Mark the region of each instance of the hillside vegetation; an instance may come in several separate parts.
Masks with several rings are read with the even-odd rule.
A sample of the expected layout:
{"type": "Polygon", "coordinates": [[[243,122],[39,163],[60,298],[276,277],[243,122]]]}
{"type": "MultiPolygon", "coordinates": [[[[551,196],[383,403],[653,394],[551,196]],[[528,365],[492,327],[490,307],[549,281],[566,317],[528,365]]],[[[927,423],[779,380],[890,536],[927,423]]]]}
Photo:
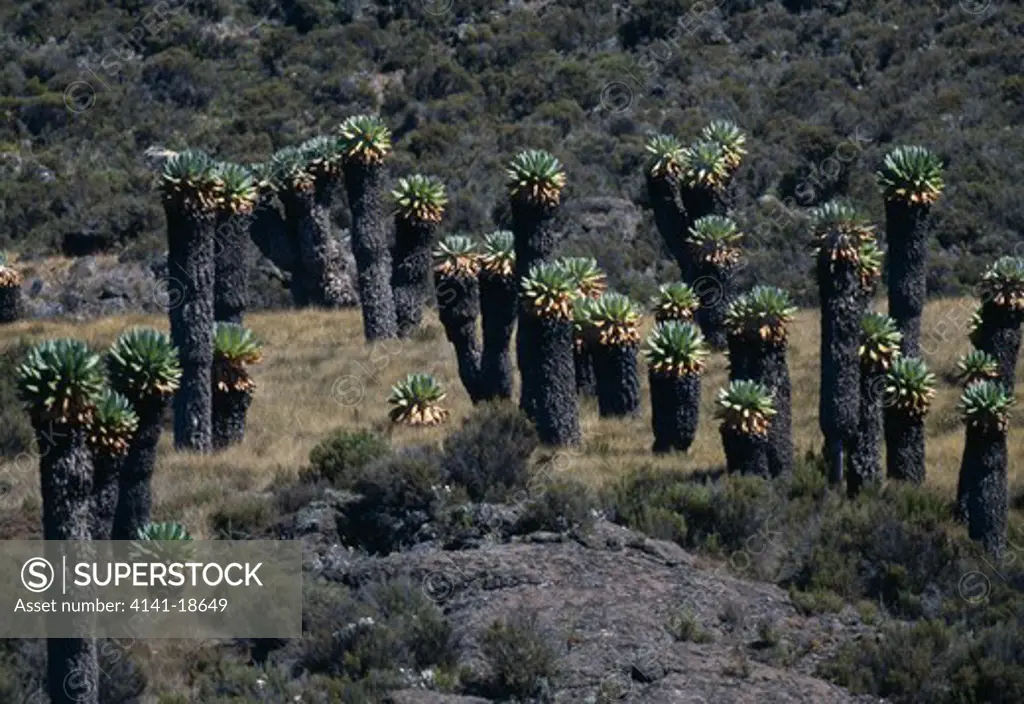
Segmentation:
{"type": "MultiPolygon", "coordinates": [[[[429,0],[410,2],[168,0],[164,3],[63,1],[10,4],[2,10],[0,97],[6,118],[0,126],[0,246],[22,252],[126,247],[146,254],[162,247],[163,217],[142,152],[151,145],[203,148],[220,158],[250,163],[333,126],[349,114],[378,111],[395,132],[394,176],[416,171],[441,176],[453,197],[445,229],[485,232],[507,221],[501,186],[508,157],[525,146],[549,149],[564,161],[569,175],[568,201],[615,195],[645,205],[642,171],[644,138],[651,132],[674,132],[687,141],[711,118],[731,118],[749,134],[750,153],[738,175],[738,220],[750,235],[747,280],[789,287],[805,303],[814,298],[802,226],[790,210],[849,195],[878,222],[883,208],[871,177],[883,154],[896,144],[920,143],[938,153],[947,164],[947,192],[937,209],[928,284],[932,292],[949,294],[972,282],[997,255],[1012,252],[1024,227],[1024,207],[1016,196],[1024,116],[1021,46],[1024,9],[1016,3],[807,0],[778,2],[661,0],[507,3],[496,0],[429,0]]],[[[616,233],[580,233],[563,248],[595,255],[618,288],[635,295],[650,291],[655,279],[673,277],[645,209],[646,224],[625,244],[616,233]]],[[[340,198],[335,220],[346,227],[349,211],[340,198]]]]}

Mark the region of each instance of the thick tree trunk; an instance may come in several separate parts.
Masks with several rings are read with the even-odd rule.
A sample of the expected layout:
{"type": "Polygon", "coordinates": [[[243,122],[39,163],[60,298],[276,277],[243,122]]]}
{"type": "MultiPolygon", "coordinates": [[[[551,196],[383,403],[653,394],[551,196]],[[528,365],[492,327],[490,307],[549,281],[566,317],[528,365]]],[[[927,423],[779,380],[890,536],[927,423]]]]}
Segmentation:
{"type": "Polygon", "coordinates": [[[906,481],[916,484],[923,483],[926,471],[925,458],[925,434],[923,418],[912,418],[892,407],[885,408],[885,427],[887,478],[906,481]]]}
{"type": "Polygon", "coordinates": [[[219,214],[215,232],[213,248],[215,265],[214,286],[214,321],[241,324],[248,301],[248,261],[249,231],[251,216],[225,214],[219,214]]]}
{"type": "Polygon", "coordinates": [[[325,308],[351,307],[359,303],[350,271],[346,271],[345,262],[340,241],[332,226],[330,210],[337,184],[335,179],[321,177],[316,180],[312,189],[304,191],[289,191],[282,194],[291,232],[290,237],[294,244],[300,265],[297,270],[304,279],[305,294],[309,304],[325,308]]]}
{"type": "Polygon", "coordinates": [[[652,207],[656,226],[669,251],[679,267],[682,282],[692,283],[693,278],[693,264],[690,251],[686,244],[687,229],[687,220],[677,180],[670,177],[654,177],[648,172],[646,178],[648,193],[652,207]]]}
{"type": "Polygon", "coordinates": [[[23,312],[22,293],[21,286],[14,286],[4,287],[0,286],[0,324],[16,322],[23,316],[23,312]]]}
{"type": "Polygon", "coordinates": [[[576,339],[574,343],[574,364],[577,393],[583,396],[592,398],[597,396],[597,380],[593,352],[590,346],[584,341],[576,339]]]}
{"type": "Polygon", "coordinates": [[[435,228],[432,224],[409,221],[403,218],[395,218],[396,239],[393,255],[392,289],[394,295],[399,338],[409,337],[421,325],[423,309],[434,299],[434,283],[432,275],[432,247],[435,228]]]}
{"type": "Polygon", "coordinates": [[[878,371],[869,366],[861,365],[859,413],[857,440],[851,449],[847,485],[847,493],[851,498],[857,495],[864,486],[881,483],[882,475],[881,447],[883,434],[883,405],[885,378],[884,372],[878,371]]]}
{"type": "Polygon", "coordinates": [[[479,279],[483,334],[479,392],[482,400],[501,399],[511,399],[513,391],[513,369],[510,346],[516,322],[517,294],[515,277],[496,277],[482,273],[479,279]]]}
{"type": "Polygon", "coordinates": [[[93,540],[112,540],[113,525],[117,507],[119,491],[120,474],[125,459],[124,455],[114,455],[104,452],[93,452],[95,471],[93,482],[93,519],[91,530],[93,540]]]}
{"type": "Polygon", "coordinates": [[[734,334],[727,334],[726,340],[729,369],[729,381],[735,381],[753,378],[753,351],[746,336],[734,334]]]}
{"type": "Polygon", "coordinates": [[[480,313],[480,298],[477,278],[445,277],[437,275],[436,282],[439,317],[449,340],[455,348],[457,357],[460,379],[472,401],[476,404],[480,399],[478,381],[480,376],[481,354],[477,333],[477,319],[480,313]]]}
{"type": "Polygon", "coordinates": [[[544,443],[555,446],[568,446],[577,445],[581,438],[579,419],[578,398],[575,386],[573,359],[573,325],[571,321],[533,318],[536,322],[538,338],[536,377],[527,381],[534,384],[536,421],[539,438],[544,443]]]}
{"type": "MultiPolygon", "coordinates": [[[[552,254],[556,240],[553,228],[554,210],[523,200],[513,200],[511,209],[516,261],[515,270],[517,290],[533,265],[548,258],[552,254]]],[[[536,326],[530,324],[529,319],[534,317],[531,311],[520,309],[518,317],[518,332],[516,338],[516,348],[521,386],[520,408],[530,417],[534,417],[533,409],[532,384],[527,383],[527,379],[533,372],[533,356],[537,348],[538,341],[535,336],[536,326]]]]}
{"type": "Polygon", "coordinates": [[[700,300],[700,306],[696,313],[696,320],[709,345],[716,350],[725,350],[727,345],[727,333],[725,325],[725,316],[732,297],[732,267],[721,267],[708,262],[699,261],[694,264],[695,277],[693,287],[700,300]]]}
{"type": "Polygon", "coordinates": [[[1015,386],[1015,373],[1021,342],[1021,325],[1024,320],[1024,314],[996,305],[991,302],[984,302],[981,312],[981,324],[972,336],[973,345],[978,349],[989,353],[997,360],[999,371],[999,379],[1008,393],[1013,394],[1015,386]]]}
{"type": "MultiPolygon", "coordinates": [[[[93,503],[93,465],[91,453],[87,447],[85,429],[36,421],[35,427],[39,451],[44,539],[48,541],[63,540],[87,541],[92,539],[93,503]]],[[[96,643],[94,639],[80,638],[47,638],[47,684],[51,702],[63,704],[95,704],[98,700],[98,673],[96,643]]]]}
{"type": "Polygon", "coordinates": [[[721,427],[720,432],[726,457],[727,469],[730,474],[752,475],[766,477],[770,476],[768,461],[768,437],[731,432],[727,427],[721,427]]]}
{"type": "Polygon", "coordinates": [[[888,310],[903,336],[901,350],[904,356],[920,357],[920,341],[921,319],[926,292],[926,263],[928,243],[928,217],[931,206],[910,204],[900,200],[886,200],[886,233],[888,244],[889,277],[888,282],[888,310]]]}
{"type": "Polygon", "coordinates": [[[213,446],[215,450],[222,450],[230,446],[239,444],[243,441],[246,427],[246,415],[252,399],[252,394],[248,392],[236,391],[222,391],[213,389],[213,406],[214,410],[213,425],[213,446]]]}
{"type": "Polygon", "coordinates": [[[212,220],[186,216],[170,206],[167,210],[169,250],[168,256],[169,286],[171,293],[169,315],[172,341],[179,350],[182,369],[180,387],[174,398],[174,432],[176,449],[208,453],[211,448],[211,402],[210,385],[213,354],[214,294],[214,272],[212,220]]]}
{"type": "Polygon", "coordinates": [[[358,273],[359,293],[362,309],[364,334],[367,341],[396,338],[398,334],[394,298],[391,286],[392,267],[390,250],[391,246],[388,224],[384,211],[384,166],[349,163],[344,167],[347,192],[352,216],[351,240],[358,273]]]}
{"type": "Polygon", "coordinates": [[[309,305],[308,283],[303,273],[299,248],[297,240],[297,229],[289,224],[297,222],[298,214],[294,210],[294,202],[291,213],[286,207],[284,217],[271,197],[263,196],[258,202],[252,216],[250,228],[250,237],[262,255],[268,258],[277,267],[289,273],[290,279],[288,284],[293,302],[296,307],[304,307],[309,305]]]}
{"type": "Polygon", "coordinates": [[[788,343],[772,343],[739,335],[731,334],[727,336],[729,355],[729,381],[749,379],[762,384],[772,393],[777,413],[772,418],[768,433],[768,459],[771,476],[775,477],[789,474],[793,467],[792,421],[791,398],[791,383],[786,356],[788,343]]]}
{"type": "Polygon", "coordinates": [[[958,491],[958,503],[962,519],[967,523],[970,537],[981,542],[990,554],[1000,556],[1006,545],[1008,518],[1007,451],[1007,438],[1005,432],[968,427],[960,472],[958,491]]]}
{"type": "Polygon", "coordinates": [[[684,236],[699,218],[711,215],[726,215],[728,209],[725,194],[705,187],[692,188],[684,186],[679,189],[685,216],[683,227],[684,236]]]}
{"type": "Polygon", "coordinates": [[[648,370],[652,409],[652,428],[655,439],[651,450],[655,453],[665,453],[674,450],[686,453],[695,438],[699,421],[701,380],[699,374],[667,375],[648,370]]]}
{"type": "Polygon", "coordinates": [[[164,403],[149,401],[134,404],[139,418],[139,426],[123,462],[120,473],[117,508],[115,514],[112,535],[113,540],[135,540],[139,530],[150,522],[152,498],[151,493],[151,480],[154,472],[158,441],[162,432],[163,418],[166,407],[164,403]]]}
{"type": "Polygon", "coordinates": [[[637,347],[633,345],[620,346],[616,345],[602,345],[598,343],[594,347],[593,354],[597,380],[599,415],[603,417],[620,417],[636,415],[640,407],[640,388],[637,367],[637,347]]]}
{"type": "Polygon", "coordinates": [[[866,304],[856,270],[852,264],[840,260],[830,272],[825,257],[818,257],[818,278],[821,302],[821,379],[819,401],[819,423],[828,447],[830,481],[834,486],[842,482],[844,469],[843,464],[855,441],[859,422],[860,369],[859,348],[862,318],[866,304]]]}

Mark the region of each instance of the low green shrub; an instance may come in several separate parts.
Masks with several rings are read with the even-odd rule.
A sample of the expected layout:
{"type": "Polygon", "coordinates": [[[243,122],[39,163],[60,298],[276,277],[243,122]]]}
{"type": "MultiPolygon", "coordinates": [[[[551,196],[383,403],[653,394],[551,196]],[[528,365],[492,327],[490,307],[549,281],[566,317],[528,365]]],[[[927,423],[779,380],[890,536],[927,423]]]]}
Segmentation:
{"type": "Polygon", "coordinates": [[[372,462],[389,454],[391,450],[387,437],[369,430],[352,431],[345,429],[339,429],[332,432],[311,450],[309,459],[310,463],[308,470],[304,474],[304,478],[311,481],[322,479],[339,488],[352,490],[354,483],[358,480],[360,471],[372,462]]]}
{"type": "Polygon", "coordinates": [[[481,405],[464,421],[462,427],[447,438],[444,443],[445,456],[444,464],[453,482],[464,487],[471,500],[503,501],[529,482],[530,460],[539,443],[535,425],[517,408],[506,401],[481,405]]]}
{"type": "Polygon", "coordinates": [[[534,696],[550,685],[550,681],[558,672],[560,654],[554,646],[551,638],[542,627],[537,612],[516,611],[507,618],[494,621],[481,638],[481,649],[491,672],[491,694],[499,698],[516,697],[521,699],[534,696]]]}
{"type": "Polygon", "coordinates": [[[514,534],[524,534],[539,531],[565,533],[573,531],[588,532],[593,528],[597,501],[590,489],[576,481],[559,479],[541,487],[540,493],[526,504],[513,529],[514,534]]]}

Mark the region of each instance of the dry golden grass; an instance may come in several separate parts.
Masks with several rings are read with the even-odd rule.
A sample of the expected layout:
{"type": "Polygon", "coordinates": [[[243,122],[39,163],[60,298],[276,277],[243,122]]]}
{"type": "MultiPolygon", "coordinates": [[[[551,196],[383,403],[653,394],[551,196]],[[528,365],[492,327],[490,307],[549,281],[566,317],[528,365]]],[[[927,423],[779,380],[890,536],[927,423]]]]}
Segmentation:
{"type": "MultiPolygon", "coordinates": [[[[441,440],[472,408],[458,380],[454,353],[435,317],[431,318],[415,340],[382,342],[370,347],[363,342],[359,311],[328,312],[307,310],[252,314],[246,321],[266,342],[265,362],[252,370],[259,386],[250,413],[246,443],[214,457],[173,453],[168,432],[162,438],[154,489],[158,516],[184,521],[197,536],[208,537],[207,517],[226,497],[266,488],[278,474],[293,475],[303,466],[314,443],[335,427],[373,427],[391,434],[397,444],[441,440]],[[449,391],[446,403],[453,415],[448,426],[420,429],[392,426],[387,419],[389,389],[395,382],[413,370],[434,373],[449,391]]],[[[645,463],[655,467],[693,469],[721,464],[724,460],[713,412],[714,395],[728,377],[725,355],[714,355],[703,383],[700,433],[688,456],[651,456],[650,408],[647,402],[646,374],[642,372],[644,404],[640,417],[623,420],[599,420],[594,402],[587,402],[581,408],[584,442],[579,452],[569,452],[557,467],[596,487],[645,463]]],[[[927,361],[941,380],[938,396],[928,419],[928,476],[930,482],[952,496],[958,472],[963,434],[955,408],[960,389],[946,379],[959,355],[968,349],[967,326],[973,305],[967,298],[935,301],[926,310],[922,339],[927,361]]],[[[794,393],[793,418],[796,453],[820,449],[820,435],[817,424],[819,327],[817,310],[802,310],[792,326],[790,362],[794,393]]],[[[151,325],[166,330],[165,316],[127,316],[86,323],[35,321],[6,326],[0,333],[0,344],[62,336],[78,336],[98,348],[107,346],[121,330],[132,325],[151,325]]],[[[1024,445],[1018,432],[1010,434],[1011,485],[1018,479],[1016,458],[1024,456],[1024,445]]],[[[38,491],[35,477],[24,477],[16,489],[29,497],[38,491]]]]}

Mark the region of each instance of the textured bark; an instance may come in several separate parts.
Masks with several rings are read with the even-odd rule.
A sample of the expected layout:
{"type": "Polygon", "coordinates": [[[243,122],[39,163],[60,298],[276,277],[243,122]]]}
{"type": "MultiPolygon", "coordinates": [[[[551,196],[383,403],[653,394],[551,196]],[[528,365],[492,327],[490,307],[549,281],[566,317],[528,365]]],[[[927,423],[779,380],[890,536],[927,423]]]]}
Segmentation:
{"type": "Polygon", "coordinates": [[[315,180],[313,188],[301,191],[294,189],[281,194],[288,220],[290,237],[298,257],[299,264],[297,270],[304,279],[305,294],[308,304],[325,308],[351,307],[359,303],[350,271],[346,270],[341,243],[332,226],[330,211],[337,184],[337,179],[321,176],[315,180]]]}
{"type": "Polygon", "coordinates": [[[0,286],[0,324],[14,322],[20,319],[23,315],[22,291],[20,286],[14,286],[6,287],[0,286]]]}
{"type": "Polygon", "coordinates": [[[882,471],[881,448],[883,434],[883,407],[885,376],[883,372],[868,365],[861,364],[859,414],[857,440],[851,449],[847,479],[847,493],[851,498],[857,495],[864,486],[882,483],[882,471]]]}
{"type": "Polygon", "coordinates": [[[652,427],[654,438],[652,449],[653,453],[664,453],[674,450],[686,453],[695,438],[699,421],[701,378],[698,374],[666,375],[649,370],[648,374],[652,408],[652,427]]]}
{"type": "MultiPolygon", "coordinates": [[[[39,450],[44,540],[91,540],[93,515],[93,459],[86,443],[86,431],[80,427],[34,422],[39,450]]],[[[97,703],[98,666],[96,660],[96,644],[94,639],[47,639],[47,683],[51,702],[63,704],[97,703]]]]}
{"type": "Polygon", "coordinates": [[[888,310],[903,335],[901,350],[904,356],[920,357],[920,341],[921,319],[926,290],[926,264],[928,241],[928,217],[931,206],[910,204],[900,200],[886,200],[886,234],[888,242],[889,277],[888,282],[888,310]]]}
{"type": "Polygon", "coordinates": [[[890,407],[885,409],[885,427],[887,478],[921,484],[925,478],[925,442],[924,421],[920,418],[912,418],[894,408],[890,407]]]}
{"type": "Polygon", "coordinates": [[[432,260],[432,248],[435,228],[433,224],[414,222],[396,216],[395,222],[396,240],[392,256],[393,262],[392,283],[399,337],[404,338],[412,334],[421,324],[423,310],[434,298],[434,282],[431,274],[432,260]]]}
{"type": "Polygon", "coordinates": [[[860,371],[859,348],[862,318],[866,304],[854,265],[840,261],[831,272],[824,257],[818,257],[818,279],[821,303],[821,379],[819,403],[819,423],[825,438],[830,468],[830,482],[836,486],[843,481],[844,460],[856,438],[859,420],[860,371]]]}
{"type": "Polygon", "coordinates": [[[1008,393],[1013,394],[1015,385],[1015,373],[1021,342],[1021,324],[1024,319],[1024,314],[987,302],[982,305],[981,324],[972,337],[975,348],[989,353],[997,360],[999,371],[999,379],[1008,393]]]}
{"type": "Polygon", "coordinates": [[[577,393],[585,397],[597,397],[597,380],[592,348],[584,342],[577,341],[574,345],[574,367],[577,393]]]}
{"type": "Polygon", "coordinates": [[[284,217],[271,197],[263,196],[257,204],[252,217],[250,228],[250,237],[262,254],[272,261],[274,265],[289,273],[290,277],[288,285],[295,307],[304,307],[309,305],[308,283],[303,273],[297,235],[289,225],[289,220],[294,223],[297,214],[288,217],[288,212],[284,217]]]}
{"type": "Polygon", "coordinates": [[[727,345],[727,334],[725,324],[725,318],[728,306],[732,298],[732,267],[721,267],[708,262],[699,261],[694,264],[695,277],[693,287],[700,300],[700,306],[696,313],[696,320],[709,345],[716,350],[724,350],[727,345]]]}
{"type": "Polygon", "coordinates": [[[793,467],[792,419],[791,398],[791,382],[787,361],[788,342],[774,343],[732,334],[727,336],[729,355],[729,381],[748,379],[762,384],[772,393],[777,413],[772,418],[768,433],[768,459],[770,475],[774,477],[790,474],[793,467]]]}
{"type": "Polygon", "coordinates": [[[93,482],[93,519],[91,530],[93,540],[112,540],[113,525],[117,507],[119,490],[120,474],[125,459],[124,455],[113,455],[103,452],[93,452],[95,471],[93,482]]]}
{"type": "Polygon", "coordinates": [[[1008,518],[1007,451],[1007,435],[994,429],[968,428],[958,484],[958,502],[962,519],[967,522],[970,538],[981,542],[989,553],[1000,556],[1006,545],[1008,518]]]}
{"type": "Polygon", "coordinates": [[[480,376],[481,352],[477,334],[477,319],[480,313],[480,298],[477,278],[448,277],[436,276],[436,282],[439,317],[448,338],[456,350],[460,380],[474,404],[480,400],[478,381],[480,376]]]}
{"type": "Polygon", "coordinates": [[[679,190],[685,216],[683,228],[685,234],[699,218],[711,215],[726,215],[728,209],[725,194],[705,187],[692,188],[684,186],[679,190]]]}
{"type": "Polygon", "coordinates": [[[604,417],[619,417],[637,415],[640,407],[640,388],[637,370],[637,347],[633,345],[624,346],[595,344],[593,352],[597,381],[599,416],[604,417]]]}
{"type": "Polygon", "coordinates": [[[169,287],[171,294],[169,314],[172,341],[179,350],[182,369],[180,387],[174,398],[174,432],[176,449],[208,453],[211,448],[211,405],[210,384],[213,353],[214,289],[213,234],[212,218],[196,218],[180,213],[172,206],[167,209],[169,251],[168,255],[169,287]]]}
{"type": "Polygon", "coordinates": [[[384,166],[349,163],[345,167],[345,181],[352,218],[351,240],[358,273],[359,295],[361,303],[365,339],[369,341],[397,338],[397,319],[391,283],[392,266],[391,262],[389,224],[384,212],[384,166]]]}
{"type": "Polygon", "coordinates": [[[536,375],[533,380],[535,397],[536,424],[540,440],[548,445],[561,446],[577,445],[581,438],[579,419],[578,398],[575,386],[573,360],[573,325],[571,321],[534,318],[537,326],[538,348],[536,375]]]}
{"type": "Polygon", "coordinates": [[[123,462],[120,474],[117,509],[115,513],[112,536],[112,540],[132,540],[136,538],[139,530],[150,522],[152,498],[151,493],[151,481],[155,466],[157,446],[161,434],[166,403],[152,401],[132,401],[139,418],[139,426],[123,462]]]}
{"type": "Polygon", "coordinates": [[[213,250],[215,266],[214,283],[214,319],[217,321],[241,324],[248,301],[248,260],[247,251],[249,236],[250,216],[222,214],[218,216],[214,239],[213,250]]]}
{"type": "Polygon", "coordinates": [[[517,298],[515,277],[496,277],[482,273],[479,279],[482,319],[483,339],[479,385],[481,400],[502,399],[511,399],[513,391],[513,369],[510,346],[516,322],[517,298]]]}
{"type": "Polygon", "coordinates": [[[726,427],[721,427],[720,432],[726,457],[727,469],[730,474],[740,474],[766,477],[770,476],[768,461],[768,442],[767,437],[730,432],[726,427]]]}
{"type": "Polygon", "coordinates": [[[693,279],[693,264],[689,249],[686,244],[687,226],[687,219],[679,189],[678,181],[670,177],[654,177],[648,172],[646,178],[648,194],[652,207],[656,226],[669,251],[679,266],[682,281],[691,283],[693,279]]]}
{"type": "MultiPolygon", "coordinates": [[[[511,204],[512,226],[516,258],[515,273],[518,287],[535,263],[546,260],[552,254],[556,240],[553,228],[554,210],[520,199],[513,199],[511,204]]],[[[535,328],[527,320],[534,317],[531,312],[521,309],[518,318],[518,333],[516,339],[516,347],[521,386],[520,408],[529,416],[533,417],[532,385],[525,382],[533,372],[533,355],[537,347],[537,340],[534,334],[535,328]]]]}
{"type": "Polygon", "coordinates": [[[235,391],[226,392],[213,389],[213,448],[219,451],[233,445],[240,444],[244,438],[246,423],[246,415],[252,399],[252,393],[235,391]]]}

